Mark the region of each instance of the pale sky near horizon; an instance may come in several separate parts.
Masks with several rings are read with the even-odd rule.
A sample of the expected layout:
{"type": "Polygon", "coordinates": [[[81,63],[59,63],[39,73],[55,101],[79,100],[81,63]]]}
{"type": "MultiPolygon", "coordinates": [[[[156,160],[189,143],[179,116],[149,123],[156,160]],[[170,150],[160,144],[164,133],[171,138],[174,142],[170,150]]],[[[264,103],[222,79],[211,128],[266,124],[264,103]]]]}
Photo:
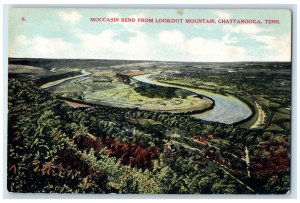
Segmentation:
{"type": "Polygon", "coordinates": [[[9,57],[22,58],[68,58],[91,59],[117,59],[140,60],[181,61],[210,62],[253,61],[291,61],[291,14],[289,10],[271,9],[188,9],[181,10],[175,9],[85,9],[75,8],[71,9],[61,8],[11,8],[9,15],[9,57]],[[260,20],[264,23],[265,19],[279,20],[280,24],[273,25],[267,24],[192,24],[122,23],[100,23],[90,22],[90,17],[113,17],[152,18],[215,19],[251,19],[260,20]]]}

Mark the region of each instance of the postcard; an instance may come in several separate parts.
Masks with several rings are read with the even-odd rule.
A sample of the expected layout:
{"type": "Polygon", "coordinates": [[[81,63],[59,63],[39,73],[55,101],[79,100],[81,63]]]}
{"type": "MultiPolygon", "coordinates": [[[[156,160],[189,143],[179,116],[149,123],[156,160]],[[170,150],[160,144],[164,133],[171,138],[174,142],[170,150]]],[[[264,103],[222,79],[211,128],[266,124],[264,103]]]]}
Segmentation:
{"type": "Polygon", "coordinates": [[[7,188],[9,192],[22,193],[172,194],[286,194],[290,192],[291,127],[291,11],[286,9],[166,9],[92,8],[11,8],[9,12],[8,117],[7,188]]]}

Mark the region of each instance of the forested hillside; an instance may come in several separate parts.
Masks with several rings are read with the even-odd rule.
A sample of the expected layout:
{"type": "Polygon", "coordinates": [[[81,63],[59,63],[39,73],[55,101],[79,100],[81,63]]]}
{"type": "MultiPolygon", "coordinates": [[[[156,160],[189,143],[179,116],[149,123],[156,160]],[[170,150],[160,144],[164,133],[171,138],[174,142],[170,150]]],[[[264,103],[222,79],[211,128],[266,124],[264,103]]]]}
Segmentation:
{"type": "Polygon", "coordinates": [[[228,125],[197,120],[191,117],[179,115],[97,105],[86,108],[73,108],[46,91],[38,89],[34,82],[22,82],[10,77],[9,81],[8,120],[8,190],[12,192],[103,193],[177,193],[190,194],[199,193],[206,194],[215,193],[219,194],[276,193],[285,193],[289,191],[290,160],[289,153],[290,140],[286,134],[243,129],[228,125]]]}

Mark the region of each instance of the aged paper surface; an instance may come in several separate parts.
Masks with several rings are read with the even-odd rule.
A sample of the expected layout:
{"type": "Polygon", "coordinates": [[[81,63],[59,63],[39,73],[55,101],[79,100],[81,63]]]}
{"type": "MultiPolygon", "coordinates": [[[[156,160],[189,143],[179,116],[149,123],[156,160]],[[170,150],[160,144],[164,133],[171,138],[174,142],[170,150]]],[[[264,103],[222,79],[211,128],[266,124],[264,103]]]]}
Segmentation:
{"type": "Polygon", "coordinates": [[[12,192],[33,193],[68,193],[169,194],[286,194],[290,189],[291,88],[291,11],[282,9],[123,9],[11,8],[9,14],[8,138],[7,189],[12,192]]]}

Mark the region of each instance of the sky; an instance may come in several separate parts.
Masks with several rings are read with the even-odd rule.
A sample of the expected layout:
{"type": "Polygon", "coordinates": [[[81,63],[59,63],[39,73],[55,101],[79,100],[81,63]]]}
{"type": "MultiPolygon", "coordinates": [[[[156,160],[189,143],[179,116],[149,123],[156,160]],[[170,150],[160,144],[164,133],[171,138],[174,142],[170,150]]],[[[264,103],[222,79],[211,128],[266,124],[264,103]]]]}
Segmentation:
{"type": "Polygon", "coordinates": [[[9,57],[22,58],[52,58],[107,59],[147,60],[168,61],[211,62],[261,61],[291,61],[291,14],[289,10],[277,9],[160,9],[113,9],[45,8],[11,8],[9,14],[9,57]],[[158,19],[162,18],[169,19],[250,19],[261,20],[263,24],[190,24],[184,23],[180,24],[160,23],[124,23],[90,22],[91,17],[104,18],[108,17],[150,18],[158,19]],[[265,24],[265,19],[279,20],[280,24],[265,24]]]}

